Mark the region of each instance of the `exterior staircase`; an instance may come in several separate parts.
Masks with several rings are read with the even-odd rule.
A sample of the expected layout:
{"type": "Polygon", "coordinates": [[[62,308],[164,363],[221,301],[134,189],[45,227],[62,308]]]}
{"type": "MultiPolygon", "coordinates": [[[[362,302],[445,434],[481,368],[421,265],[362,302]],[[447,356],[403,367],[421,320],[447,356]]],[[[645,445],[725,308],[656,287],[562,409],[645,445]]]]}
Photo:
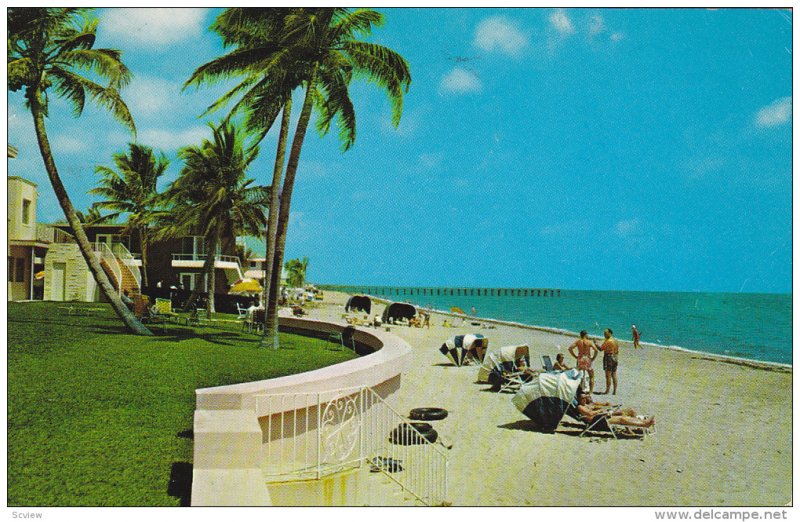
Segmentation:
{"type": "Polygon", "coordinates": [[[101,266],[109,278],[112,285],[121,294],[126,291],[131,298],[141,293],[141,287],[138,266],[134,272],[129,263],[132,258],[129,252],[120,244],[114,244],[113,250],[105,245],[96,245],[95,250],[96,254],[99,258],[101,266]]]}

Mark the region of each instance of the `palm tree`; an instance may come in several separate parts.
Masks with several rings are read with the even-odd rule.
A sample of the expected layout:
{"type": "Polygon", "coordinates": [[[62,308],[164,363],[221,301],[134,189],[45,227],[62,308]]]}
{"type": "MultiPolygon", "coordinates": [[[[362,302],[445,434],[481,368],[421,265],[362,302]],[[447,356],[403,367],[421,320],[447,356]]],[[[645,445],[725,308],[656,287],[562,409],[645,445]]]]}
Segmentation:
{"type": "Polygon", "coordinates": [[[148,272],[148,249],[150,238],[150,226],[154,221],[159,199],[157,188],[158,178],[164,174],[169,162],[162,153],[158,158],[150,147],[130,142],[128,154],[120,153],[112,155],[117,171],[105,166],[97,166],[95,170],[101,177],[99,186],[89,191],[90,194],[101,196],[105,200],[95,203],[95,207],[114,211],[106,217],[114,220],[123,213],[128,213],[126,232],[137,231],[139,235],[141,244],[143,287],[149,287],[148,272]]]}
{"type": "Polygon", "coordinates": [[[317,130],[323,135],[329,131],[332,121],[337,119],[343,152],[351,148],[356,136],[355,112],[349,94],[349,84],[356,76],[385,88],[392,104],[392,123],[398,126],[402,110],[403,93],[408,91],[411,79],[408,64],[399,54],[383,46],[359,40],[384,22],[382,14],[370,9],[321,8],[272,10],[233,8],[225,11],[211,27],[221,34],[226,45],[235,47],[231,52],[198,68],[185,85],[211,83],[233,77],[243,77],[241,82],[212,105],[208,110],[216,110],[238,97],[230,115],[241,112],[245,115],[248,130],[264,137],[282,109],[283,114],[272,184],[274,198],[280,188],[279,207],[272,201],[267,238],[268,311],[265,338],[272,336],[273,346],[277,344],[277,296],[284,253],[292,193],[303,143],[313,108],[318,110],[317,130]],[[285,178],[280,186],[286,144],[292,92],[298,88],[305,89],[304,99],[287,162],[285,178]]]}
{"type": "MultiPolygon", "coordinates": [[[[207,251],[203,272],[206,276],[209,297],[207,311],[209,318],[214,311],[214,290],[216,283],[214,264],[217,249],[223,237],[233,237],[244,234],[262,235],[266,220],[264,212],[268,204],[270,192],[269,187],[253,186],[254,180],[245,177],[247,169],[258,153],[257,146],[245,151],[242,136],[228,121],[216,126],[210,125],[213,132],[213,140],[204,140],[200,146],[188,146],[178,153],[184,164],[180,174],[164,194],[169,206],[170,223],[160,232],[159,236],[180,237],[199,229],[206,241],[207,251]]],[[[184,307],[190,307],[200,291],[197,284],[184,307]]]]}
{"type": "Polygon", "coordinates": [[[285,266],[288,275],[287,280],[288,285],[295,288],[302,288],[305,283],[308,264],[308,258],[304,256],[302,259],[292,259],[286,262],[285,266]]]}
{"type": "Polygon", "coordinates": [[[85,213],[79,210],[76,210],[76,214],[80,222],[84,224],[90,225],[98,223],[113,223],[116,219],[109,216],[102,216],[95,205],[88,207],[85,213]]]}
{"type": "Polygon", "coordinates": [[[9,90],[15,92],[23,89],[26,106],[31,112],[38,144],[50,182],[81,252],[102,293],[110,302],[114,310],[130,330],[137,334],[152,335],[122,302],[94,253],[67,192],[60,178],[51,149],[45,125],[49,107],[49,94],[53,93],[71,103],[75,117],[82,113],[87,97],[105,109],[109,110],[115,118],[136,133],[132,117],[118,91],[131,80],[131,74],[121,61],[121,52],[115,49],[93,49],[98,21],[89,17],[87,9],[73,8],[9,8],[7,12],[8,32],[7,60],[9,90]],[[107,81],[105,86],[96,81],[107,81]]]}

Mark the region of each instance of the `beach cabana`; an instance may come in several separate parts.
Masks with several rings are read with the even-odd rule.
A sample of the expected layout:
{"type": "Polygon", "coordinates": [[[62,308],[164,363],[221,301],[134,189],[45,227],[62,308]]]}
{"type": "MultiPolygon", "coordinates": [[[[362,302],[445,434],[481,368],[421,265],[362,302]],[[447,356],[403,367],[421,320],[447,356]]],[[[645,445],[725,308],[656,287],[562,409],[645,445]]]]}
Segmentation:
{"type": "Polygon", "coordinates": [[[357,311],[361,311],[367,314],[371,313],[371,300],[368,296],[364,295],[354,295],[349,298],[345,306],[345,312],[357,311]]]}
{"type": "Polygon", "coordinates": [[[409,320],[416,316],[417,312],[416,308],[412,305],[407,303],[394,302],[387,305],[382,315],[382,322],[385,324],[391,323],[399,319],[404,319],[409,320]]]}
{"type": "Polygon", "coordinates": [[[562,419],[568,407],[574,399],[581,380],[580,372],[573,369],[559,373],[541,373],[531,381],[521,386],[519,390],[512,399],[512,403],[518,410],[535,423],[540,430],[547,432],[555,431],[562,419]]]}
{"type": "Polygon", "coordinates": [[[455,336],[444,342],[438,350],[449,359],[457,366],[461,366],[466,363],[468,357],[478,361],[482,361],[484,357],[486,348],[488,347],[488,339],[480,334],[468,334],[455,336]]]}
{"type": "Polygon", "coordinates": [[[485,383],[503,382],[503,374],[516,371],[517,367],[516,363],[520,358],[524,358],[526,366],[530,367],[530,360],[529,349],[527,345],[508,345],[510,346],[496,347],[487,349],[482,363],[478,372],[478,382],[485,383]]]}

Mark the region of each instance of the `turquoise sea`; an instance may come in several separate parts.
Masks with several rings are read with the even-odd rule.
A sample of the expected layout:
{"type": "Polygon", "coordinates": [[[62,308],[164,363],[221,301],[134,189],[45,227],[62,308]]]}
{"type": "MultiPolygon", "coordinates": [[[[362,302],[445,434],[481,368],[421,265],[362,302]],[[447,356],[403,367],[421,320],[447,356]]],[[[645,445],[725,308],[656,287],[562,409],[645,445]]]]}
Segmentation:
{"type": "Polygon", "coordinates": [[[636,324],[643,343],[651,343],[759,361],[792,364],[792,294],[595,291],[525,289],[429,288],[320,285],[324,288],[351,293],[364,293],[395,301],[409,301],[413,304],[443,310],[456,306],[468,313],[475,307],[477,316],[578,332],[583,329],[594,335],[601,335],[605,327],[611,328],[619,339],[631,340],[631,324],[636,324]]]}

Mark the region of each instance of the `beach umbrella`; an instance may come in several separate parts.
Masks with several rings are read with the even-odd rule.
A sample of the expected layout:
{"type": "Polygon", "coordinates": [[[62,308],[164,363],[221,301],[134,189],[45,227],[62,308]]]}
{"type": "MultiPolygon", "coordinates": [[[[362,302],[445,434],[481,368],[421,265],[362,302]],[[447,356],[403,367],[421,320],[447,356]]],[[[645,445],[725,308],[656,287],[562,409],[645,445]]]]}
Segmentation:
{"type": "Polygon", "coordinates": [[[463,310],[458,307],[455,306],[450,308],[450,312],[463,315],[467,315],[463,310]]]}
{"type": "Polygon", "coordinates": [[[581,380],[581,376],[578,370],[573,369],[564,372],[556,373],[541,373],[530,382],[523,384],[512,399],[514,406],[522,413],[529,418],[543,431],[551,432],[556,429],[570,404],[574,399],[581,380]]]}
{"type": "Polygon", "coordinates": [[[410,319],[416,316],[417,312],[416,307],[407,303],[393,302],[385,307],[381,320],[383,323],[387,324],[392,322],[397,319],[410,319]]]}
{"type": "Polygon", "coordinates": [[[478,382],[490,382],[490,375],[495,373],[495,378],[502,378],[502,373],[516,370],[516,363],[520,358],[524,358],[529,367],[530,361],[529,349],[527,345],[507,345],[509,346],[495,347],[487,349],[484,358],[483,363],[480,367],[478,373],[478,382]]]}
{"type": "Polygon", "coordinates": [[[45,271],[40,271],[34,274],[34,279],[39,280],[44,279],[45,275],[45,271]]]}
{"type": "Polygon", "coordinates": [[[473,358],[480,360],[481,358],[478,349],[481,348],[485,349],[488,345],[488,340],[482,334],[467,334],[454,336],[443,343],[439,350],[444,355],[450,359],[456,366],[460,366],[464,365],[468,354],[472,353],[473,358]]]}
{"type": "Polygon", "coordinates": [[[232,285],[229,290],[229,294],[260,294],[263,290],[260,284],[257,280],[249,278],[245,278],[239,280],[232,285]]]}

